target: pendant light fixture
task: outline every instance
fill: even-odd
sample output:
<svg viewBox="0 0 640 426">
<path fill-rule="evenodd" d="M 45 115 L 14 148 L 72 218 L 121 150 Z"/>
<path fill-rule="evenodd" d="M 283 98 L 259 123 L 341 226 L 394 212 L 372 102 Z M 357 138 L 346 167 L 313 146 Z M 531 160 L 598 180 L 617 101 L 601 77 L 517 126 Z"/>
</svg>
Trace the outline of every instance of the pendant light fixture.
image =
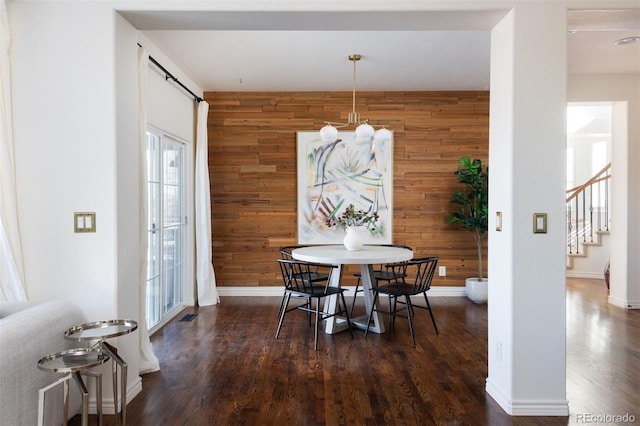
<svg viewBox="0 0 640 426">
<path fill-rule="evenodd" d="M 383 126 L 376 131 L 373 126 L 368 123 L 368 119 L 361 119 L 359 115 L 356 111 L 356 63 L 363 57 L 359 54 L 351 54 L 347 58 L 353 62 L 353 81 L 352 104 L 352 110 L 349 114 L 347 123 L 325 122 L 325 126 L 320 129 L 320 138 L 323 143 L 328 143 L 335 142 L 338 138 L 338 128 L 344 128 L 352 125 L 356 125 L 355 134 L 356 139 L 364 138 L 369 139 L 373 138 L 376 142 L 382 142 L 391 141 L 392 132 Z"/>
</svg>

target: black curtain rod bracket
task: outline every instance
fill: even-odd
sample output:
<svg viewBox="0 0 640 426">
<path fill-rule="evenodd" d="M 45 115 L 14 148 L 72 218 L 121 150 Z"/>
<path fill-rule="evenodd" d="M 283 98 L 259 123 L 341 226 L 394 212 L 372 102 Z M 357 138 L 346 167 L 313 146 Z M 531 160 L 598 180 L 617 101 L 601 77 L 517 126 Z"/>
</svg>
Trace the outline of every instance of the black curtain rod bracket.
<svg viewBox="0 0 640 426">
<path fill-rule="evenodd" d="M 194 102 L 198 103 L 204 100 L 204 99 L 200 97 L 187 87 L 181 82 L 162 65 L 155 59 L 149 55 L 149 61 L 155 65 L 161 70 L 165 73 L 165 80 L 167 81 L 170 79 L 177 84 L 183 89 L 193 96 Z M 142 47 L 139 42 L 137 46 Z"/>
</svg>

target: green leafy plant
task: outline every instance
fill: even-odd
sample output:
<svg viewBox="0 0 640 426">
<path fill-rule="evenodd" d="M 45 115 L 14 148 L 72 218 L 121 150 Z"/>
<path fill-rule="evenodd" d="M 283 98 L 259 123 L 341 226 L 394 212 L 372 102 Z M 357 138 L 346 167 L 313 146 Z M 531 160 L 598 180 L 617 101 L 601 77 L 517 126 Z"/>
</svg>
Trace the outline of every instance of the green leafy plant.
<svg viewBox="0 0 640 426">
<path fill-rule="evenodd" d="M 326 220 L 326 225 L 330 227 L 333 226 L 341 226 L 344 231 L 349 227 L 354 226 L 364 226 L 374 233 L 375 227 L 374 223 L 379 219 L 378 213 L 374 212 L 370 214 L 362 210 L 355 210 L 354 204 L 350 204 L 340 216 L 336 215 L 334 211 Z"/>
<path fill-rule="evenodd" d="M 482 281 L 483 275 L 482 240 L 486 237 L 488 229 L 488 195 L 489 173 L 488 166 L 483 166 L 480 159 L 471 159 L 467 156 L 460 158 L 458 170 L 454 172 L 458 182 L 465 187 L 461 190 L 455 190 L 452 195 L 451 203 L 460 206 L 455 212 L 446 214 L 447 224 L 458 224 L 463 228 L 474 233 L 477 248 L 478 260 L 478 280 Z"/>
</svg>

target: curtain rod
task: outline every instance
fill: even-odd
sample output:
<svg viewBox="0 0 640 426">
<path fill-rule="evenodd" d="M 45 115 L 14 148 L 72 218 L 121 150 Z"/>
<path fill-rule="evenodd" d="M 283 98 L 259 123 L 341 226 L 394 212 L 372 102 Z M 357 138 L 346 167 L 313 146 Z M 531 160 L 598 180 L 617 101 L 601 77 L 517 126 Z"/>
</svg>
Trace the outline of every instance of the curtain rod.
<svg viewBox="0 0 640 426">
<path fill-rule="evenodd" d="M 195 102 L 200 102 L 204 100 L 204 99 L 198 96 L 181 82 L 174 76 L 163 66 L 155 59 L 149 55 L 149 60 L 155 65 L 162 70 L 165 74 L 165 81 L 170 79 L 177 84 L 186 91 L 193 96 Z M 139 42 L 138 45 L 139 47 L 143 47 Z"/>
</svg>

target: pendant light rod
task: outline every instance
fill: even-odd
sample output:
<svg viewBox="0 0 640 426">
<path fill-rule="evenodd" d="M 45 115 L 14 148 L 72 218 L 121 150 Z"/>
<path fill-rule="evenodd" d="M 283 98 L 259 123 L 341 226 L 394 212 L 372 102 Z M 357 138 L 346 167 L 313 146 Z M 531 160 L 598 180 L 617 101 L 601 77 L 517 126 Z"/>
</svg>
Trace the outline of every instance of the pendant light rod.
<svg viewBox="0 0 640 426">
<path fill-rule="evenodd" d="M 353 87 L 352 96 L 352 110 L 348 115 L 347 123 L 325 122 L 325 126 L 321 128 L 319 133 L 320 139 L 323 143 L 335 143 L 340 142 L 338 128 L 344 128 L 353 125 L 357 125 L 355 132 L 355 136 L 356 140 L 372 140 L 372 150 L 376 149 L 374 143 L 383 143 L 392 139 L 392 132 L 383 125 L 377 125 L 381 128 L 376 131 L 373 126 L 368 123 L 368 119 L 361 120 L 359 115 L 356 111 L 356 63 L 363 57 L 359 54 L 349 54 L 348 59 L 353 62 L 353 79 L 352 83 Z"/>
<path fill-rule="evenodd" d="M 352 90 L 353 88 L 352 97 L 352 112 L 349 116 L 348 121 L 349 124 L 354 124 L 359 123 L 359 117 L 356 111 L 356 62 L 361 59 L 361 55 L 357 54 L 352 54 L 347 58 L 353 62 L 353 75 Z"/>
</svg>

